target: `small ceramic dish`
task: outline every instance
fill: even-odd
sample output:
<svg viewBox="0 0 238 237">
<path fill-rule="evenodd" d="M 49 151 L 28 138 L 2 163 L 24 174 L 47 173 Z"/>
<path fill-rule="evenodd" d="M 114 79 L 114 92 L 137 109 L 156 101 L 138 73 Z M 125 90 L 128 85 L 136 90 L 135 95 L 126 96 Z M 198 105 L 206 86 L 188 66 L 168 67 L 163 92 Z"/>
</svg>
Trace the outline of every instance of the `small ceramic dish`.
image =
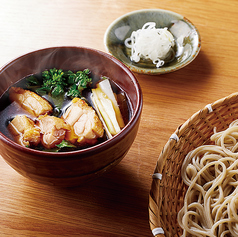
<svg viewBox="0 0 238 237">
<path fill-rule="evenodd" d="M 145 74 L 162 74 L 175 71 L 184 67 L 193 61 L 200 51 L 201 45 L 201 40 L 199 32 L 193 24 L 187 19 L 181 15 L 170 11 L 158 9 L 147 9 L 145 10 L 139 10 L 128 13 L 120 17 L 110 24 L 105 33 L 104 38 L 104 43 L 107 51 L 122 62 L 134 72 Z M 132 32 L 142 28 L 146 22 L 156 22 L 156 28 L 164 28 L 166 26 L 175 39 L 174 56 L 173 60 L 158 68 L 151 62 L 141 62 L 136 63 L 130 60 L 130 52 L 125 45 L 125 40 L 130 37 Z"/>
</svg>

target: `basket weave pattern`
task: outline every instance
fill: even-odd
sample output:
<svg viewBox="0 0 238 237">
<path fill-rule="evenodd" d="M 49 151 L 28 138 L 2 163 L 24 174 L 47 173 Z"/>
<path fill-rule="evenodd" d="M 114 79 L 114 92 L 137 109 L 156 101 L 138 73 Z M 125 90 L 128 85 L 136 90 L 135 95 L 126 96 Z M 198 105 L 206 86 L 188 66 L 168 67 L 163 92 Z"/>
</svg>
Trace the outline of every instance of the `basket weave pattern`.
<svg viewBox="0 0 238 237">
<path fill-rule="evenodd" d="M 182 230 L 177 221 L 177 213 L 183 206 L 183 202 L 187 187 L 183 182 L 181 176 L 181 167 L 184 159 L 188 152 L 199 146 L 206 144 L 211 144 L 210 137 L 213 133 L 214 126 L 218 132 L 226 129 L 233 120 L 238 119 L 238 93 L 234 93 L 211 104 L 196 113 L 182 125 L 178 127 L 164 147 L 159 156 L 154 172 L 154 177 L 158 177 L 155 174 L 161 174 L 163 178 L 153 178 L 149 199 L 149 219 L 152 232 L 158 228 L 163 230 L 164 234 L 153 234 L 157 237 L 176 237 L 182 235 Z"/>
</svg>

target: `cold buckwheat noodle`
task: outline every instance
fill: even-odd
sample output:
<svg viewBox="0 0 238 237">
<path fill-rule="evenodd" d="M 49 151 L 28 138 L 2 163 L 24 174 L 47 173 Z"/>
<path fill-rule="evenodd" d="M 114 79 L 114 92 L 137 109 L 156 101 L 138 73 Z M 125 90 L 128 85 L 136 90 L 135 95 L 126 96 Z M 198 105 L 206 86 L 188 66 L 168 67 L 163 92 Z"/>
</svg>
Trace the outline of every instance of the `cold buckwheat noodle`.
<svg viewBox="0 0 238 237">
<path fill-rule="evenodd" d="M 199 147 L 188 153 L 182 165 L 181 175 L 184 182 L 189 187 L 185 195 L 183 208 L 178 212 L 178 221 L 183 230 L 182 236 L 198 236 L 225 237 L 230 236 L 234 237 L 238 236 L 238 120 L 234 120 L 227 129 L 221 132 L 214 132 L 210 139 L 214 142 L 214 145 L 204 145 Z"/>
</svg>

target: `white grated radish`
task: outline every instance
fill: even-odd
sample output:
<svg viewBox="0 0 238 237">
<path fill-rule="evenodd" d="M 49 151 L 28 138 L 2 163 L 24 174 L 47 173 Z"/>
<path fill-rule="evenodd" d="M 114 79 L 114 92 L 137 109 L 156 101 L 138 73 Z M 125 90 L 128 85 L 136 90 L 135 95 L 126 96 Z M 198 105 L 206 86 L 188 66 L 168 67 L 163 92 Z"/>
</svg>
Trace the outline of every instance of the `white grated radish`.
<svg viewBox="0 0 238 237">
<path fill-rule="evenodd" d="M 171 49 L 175 44 L 173 36 L 166 28 L 155 28 L 156 23 L 152 22 L 148 22 L 143 25 L 142 29 L 137 30 L 132 32 L 131 37 L 126 39 L 125 42 L 126 47 L 131 48 L 131 55 L 130 59 L 135 62 L 139 62 L 141 58 L 153 60 L 151 61 L 157 66 L 155 67 L 160 67 L 164 65 L 164 60 L 168 55 Z"/>
</svg>

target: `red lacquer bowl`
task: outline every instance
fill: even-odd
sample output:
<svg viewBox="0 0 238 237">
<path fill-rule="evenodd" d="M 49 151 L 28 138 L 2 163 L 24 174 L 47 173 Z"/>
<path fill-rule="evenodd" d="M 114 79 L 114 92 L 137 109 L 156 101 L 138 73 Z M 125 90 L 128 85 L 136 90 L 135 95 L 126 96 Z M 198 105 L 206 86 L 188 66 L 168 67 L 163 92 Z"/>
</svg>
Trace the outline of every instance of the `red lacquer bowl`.
<svg viewBox="0 0 238 237">
<path fill-rule="evenodd" d="M 112 80 L 126 93 L 131 109 L 132 115 L 129 121 L 119 134 L 110 139 L 92 147 L 81 150 L 66 152 L 59 152 L 57 153 L 40 151 L 24 147 L 11 140 L 0 131 L 0 154 L 3 158 L 11 167 L 24 176 L 30 179 L 44 184 L 68 187 L 71 186 L 76 186 L 95 178 L 109 170 L 121 161 L 125 156 L 130 148 L 137 134 L 142 110 L 142 93 L 137 80 L 134 75 L 123 63 L 106 53 L 93 49 L 81 47 L 53 47 L 35 51 L 19 57 L 15 59 L 0 69 L 0 96 L 13 84 L 19 80 L 29 75 L 42 72 L 44 69 L 55 68 L 66 70 L 82 70 L 88 67 L 98 78 L 102 75 L 109 77 Z"/>
</svg>

